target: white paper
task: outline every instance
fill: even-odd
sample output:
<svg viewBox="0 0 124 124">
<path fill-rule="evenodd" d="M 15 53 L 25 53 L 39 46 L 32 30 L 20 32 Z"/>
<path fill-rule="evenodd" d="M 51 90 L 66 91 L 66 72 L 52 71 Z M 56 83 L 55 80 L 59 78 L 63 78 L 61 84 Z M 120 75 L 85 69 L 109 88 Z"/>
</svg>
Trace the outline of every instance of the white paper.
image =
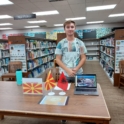
<svg viewBox="0 0 124 124">
<path fill-rule="evenodd" d="M 57 86 L 53 89 L 56 90 L 63 90 Z M 69 91 L 71 84 L 72 83 L 68 83 L 67 91 L 68 89 Z"/>
</svg>

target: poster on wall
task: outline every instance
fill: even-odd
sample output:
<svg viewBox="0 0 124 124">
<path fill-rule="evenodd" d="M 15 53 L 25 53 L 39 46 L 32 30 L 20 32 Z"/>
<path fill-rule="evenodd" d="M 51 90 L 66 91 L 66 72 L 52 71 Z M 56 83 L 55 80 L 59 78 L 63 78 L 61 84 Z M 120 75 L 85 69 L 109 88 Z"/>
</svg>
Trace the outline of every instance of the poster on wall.
<svg viewBox="0 0 124 124">
<path fill-rule="evenodd" d="M 116 44 L 115 53 L 115 73 L 120 73 L 119 68 L 119 62 L 122 60 L 124 60 L 124 40 L 116 40 Z"/>
<path fill-rule="evenodd" d="M 10 61 L 21 61 L 22 63 L 22 72 L 27 72 L 27 68 L 26 57 L 25 44 L 11 44 L 10 47 Z"/>
</svg>

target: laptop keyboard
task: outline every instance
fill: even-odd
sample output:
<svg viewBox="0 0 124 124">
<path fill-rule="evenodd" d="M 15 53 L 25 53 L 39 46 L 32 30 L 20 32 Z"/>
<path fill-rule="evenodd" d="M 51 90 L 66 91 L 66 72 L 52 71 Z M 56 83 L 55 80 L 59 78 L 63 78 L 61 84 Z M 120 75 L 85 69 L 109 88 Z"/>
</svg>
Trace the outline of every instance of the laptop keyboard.
<svg viewBox="0 0 124 124">
<path fill-rule="evenodd" d="M 95 89 L 76 89 L 76 91 L 83 91 L 94 92 L 97 90 Z"/>
</svg>

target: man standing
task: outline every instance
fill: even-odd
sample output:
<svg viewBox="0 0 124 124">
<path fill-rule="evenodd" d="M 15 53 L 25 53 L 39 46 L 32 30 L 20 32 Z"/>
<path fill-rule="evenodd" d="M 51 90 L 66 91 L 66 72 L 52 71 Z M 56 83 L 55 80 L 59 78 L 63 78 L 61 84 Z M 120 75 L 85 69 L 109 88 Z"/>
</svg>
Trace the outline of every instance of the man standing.
<svg viewBox="0 0 124 124">
<path fill-rule="evenodd" d="M 80 40 L 74 36 L 75 32 L 75 27 L 76 29 L 75 22 L 73 21 L 66 21 L 64 24 L 64 29 L 66 34 L 66 38 L 62 39 L 57 45 L 55 52 L 56 56 L 56 61 L 60 68 L 59 71 L 61 73 L 63 72 L 67 78 L 68 81 L 69 79 L 70 78 L 75 77 L 76 74 L 82 74 L 83 72 L 82 66 L 83 66 L 86 60 L 86 56 L 87 50 L 83 42 L 83 41 Z"/>
</svg>

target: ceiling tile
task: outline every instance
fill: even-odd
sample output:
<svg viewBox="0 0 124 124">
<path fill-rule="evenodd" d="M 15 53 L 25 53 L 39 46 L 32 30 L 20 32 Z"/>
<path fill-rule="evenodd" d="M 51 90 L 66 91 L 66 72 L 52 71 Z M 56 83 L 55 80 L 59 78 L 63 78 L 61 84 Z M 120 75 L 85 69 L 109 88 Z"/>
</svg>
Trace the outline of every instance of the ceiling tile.
<svg viewBox="0 0 124 124">
<path fill-rule="evenodd" d="M 69 4 L 85 4 L 85 0 L 67 0 Z"/>
</svg>

